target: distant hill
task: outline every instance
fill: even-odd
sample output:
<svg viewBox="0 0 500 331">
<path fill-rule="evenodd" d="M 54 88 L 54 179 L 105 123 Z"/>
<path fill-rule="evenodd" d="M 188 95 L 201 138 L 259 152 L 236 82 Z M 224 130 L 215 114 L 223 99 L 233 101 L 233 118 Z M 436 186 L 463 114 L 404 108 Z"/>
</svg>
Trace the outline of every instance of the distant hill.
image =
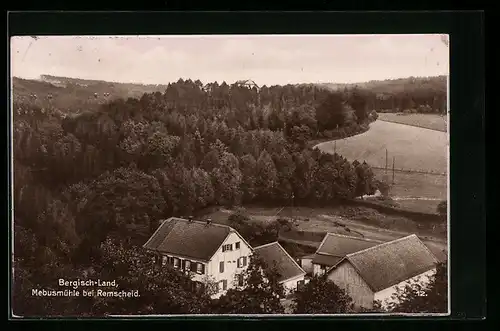
<svg viewBox="0 0 500 331">
<path fill-rule="evenodd" d="M 77 112 L 94 109 L 101 104 L 113 99 L 122 98 L 139 98 L 145 93 L 164 92 L 168 85 L 111 82 L 99 80 L 93 80 L 46 75 L 41 75 L 40 79 L 36 80 L 24 79 L 13 77 L 13 97 L 16 102 L 35 102 L 41 106 L 50 104 L 64 112 Z M 369 91 L 386 100 L 387 105 L 377 106 L 373 105 L 372 109 L 387 108 L 400 104 L 391 102 L 387 97 L 409 94 L 414 96 L 440 93 L 444 99 L 447 92 L 447 83 L 446 76 L 438 76 L 436 77 L 413 77 L 380 81 L 371 81 L 362 83 L 348 84 L 325 83 L 319 84 L 295 84 L 299 86 L 316 86 L 332 90 L 342 90 L 346 88 L 352 88 L 356 86 L 362 89 Z M 36 100 L 32 96 L 36 94 Z"/>
<path fill-rule="evenodd" d="M 447 91 L 447 76 L 435 76 L 433 77 L 413 77 L 396 79 L 377 81 L 372 81 L 360 83 L 345 84 L 327 83 L 322 83 L 317 85 L 334 90 L 341 90 L 345 88 L 352 88 L 356 86 L 362 89 L 368 90 L 377 94 L 397 94 L 406 92 L 410 93 L 419 90 L 431 90 L 445 92 Z"/>
<path fill-rule="evenodd" d="M 13 96 L 15 101 L 20 102 L 33 102 L 33 95 L 36 95 L 36 102 L 42 106 L 48 103 L 51 95 L 50 101 L 54 107 L 70 111 L 89 110 L 109 100 L 120 98 L 139 98 L 145 93 L 152 93 L 157 91 L 164 92 L 168 85 L 141 84 L 110 82 L 98 80 L 90 80 L 47 75 L 43 75 L 37 80 L 32 80 L 13 77 Z"/>
</svg>

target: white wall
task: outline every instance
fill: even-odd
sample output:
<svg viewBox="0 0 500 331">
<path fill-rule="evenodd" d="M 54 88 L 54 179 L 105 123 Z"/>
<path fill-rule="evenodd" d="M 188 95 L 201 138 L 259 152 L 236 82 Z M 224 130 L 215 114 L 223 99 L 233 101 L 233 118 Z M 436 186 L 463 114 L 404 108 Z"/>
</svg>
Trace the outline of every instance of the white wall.
<svg viewBox="0 0 500 331">
<path fill-rule="evenodd" d="M 313 275 L 318 276 L 323 274 L 326 272 L 326 268 L 325 270 L 321 265 L 317 264 L 313 264 Z"/>
<path fill-rule="evenodd" d="M 248 266 L 250 262 L 251 248 L 247 246 L 240 236 L 234 232 L 231 232 L 224 242 L 208 263 L 207 270 L 207 274 L 216 282 L 220 282 L 223 280 L 227 280 L 227 289 L 233 288 L 237 284 L 235 281 L 236 274 L 243 272 Z M 237 267 L 238 258 L 242 257 L 247 256 L 247 263 L 245 267 L 241 268 Z M 231 251 L 222 252 L 222 246 L 226 244 L 233 244 L 233 250 Z M 224 261 L 224 273 L 219 273 L 219 263 Z M 240 248 L 235 250 L 235 243 L 240 241 Z M 221 290 L 218 294 L 220 295 L 224 293 L 222 290 L 222 284 L 219 284 Z"/>
<path fill-rule="evenodd" d="M 409 284 L 413 281 L 419 281 L 423 286 L 429 283 L 436 271 L 435 268 L 428 271 L 418 275 L 408 280 L 403 281 L 398 284 L 380 291 L 376 292 L 374 295 L 374 300 L 380 301 L 383 306 L 387 306 L 387 304 L 391 302 L 395 302 L 396 301 L 390 297 L 396 293 L 396 288 L 399 287 L 401 288 L 408 284 Z"/>
<path fill-rule="evenodd" d="M 312 258 L 302 258 L 301 261 L 301 266 L 306 273 L 313 273 L 313 269 Z"/>
<path fill-rule="evenodd" d="M 305 279 L 304 275 L 300 275 L 300 276 L 295 277 L 285 281 L 282 283 L 285 290 L 285 294 L 287 294 L 291 292 L 291 291 L 295 291 L 297 288 L 297 282 Z"/>
</svg>

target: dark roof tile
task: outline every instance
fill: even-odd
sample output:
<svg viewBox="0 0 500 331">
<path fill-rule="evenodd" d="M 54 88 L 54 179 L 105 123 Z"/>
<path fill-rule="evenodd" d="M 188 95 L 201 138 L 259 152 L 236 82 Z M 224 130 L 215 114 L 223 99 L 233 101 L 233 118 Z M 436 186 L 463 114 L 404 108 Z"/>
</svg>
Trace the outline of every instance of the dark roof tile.
<svg viewBox="0 0 500 331">
<path fill-rule="evenodd" d="M 336 265 L 339 261 L 343 259 L 343 257 L 329 255 L 315 254 L 312 263 L 320 265 L 331 266 L 332 266 Z"/>
<path fill-rule="evenodd" d="M 272 243 L 259 246 L 254 248 L 255 253 L 259 255 L 270 267 L 276 262 L 277 269 L 280 274 L 279 281 L 284 281 L 301 275 L 305 275 L 306 273 L 295 261 L 277 241 Z"/>
<path fill-rule="evenodd" d="M 321 244 L 316 252 L 317 254 L 334 256 L 343 258 L 348 254 L 356 252 L 383 243 L 380 241 L 372 240 L 363 238 L 341 235 L 333 233 L 327 233 Z"/>
<path fill-rule="evenodd" d="M 205 222 L 195 221 L 190 221 L 178 218 L 171 218 L 164 221 L 143 247 L 147 249 L 171 254 L 199 259 L 208 261 L 213 255 L 233 229 L 228 226 L 213 223 L 209 224 Z"/>
<path fill-rule="evenodd" d="M 415 235 L 412 235 L 371 247 L 370 248 L 347 255 L 346 258 L 356 269 L 360 275 L 375 292 L 382 290 L 435 268 L 438 261 L 436 257 L 422 241 Z"/>
</svg>

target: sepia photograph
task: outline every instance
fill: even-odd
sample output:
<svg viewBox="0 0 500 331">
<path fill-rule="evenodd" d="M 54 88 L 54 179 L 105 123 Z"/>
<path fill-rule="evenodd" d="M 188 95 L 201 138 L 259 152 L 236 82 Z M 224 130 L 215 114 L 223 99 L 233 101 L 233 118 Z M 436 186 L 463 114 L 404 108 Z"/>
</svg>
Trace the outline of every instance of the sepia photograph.
<svg viewBox="0 0 500 331">
<path fill-rule="evenodd" d="M 450 315 L 449 164 L 449 38 L 442 34 L 352 34 L 348 35 L 197 35 L 17 36 L 10 38 L 11 130 L 11 233 L 12 237 L 11 314 L 15 318 L 58 317 L 100 318 L 104 317 L 241 316 L 378 316 L 446 316 Z"/>
</svg>

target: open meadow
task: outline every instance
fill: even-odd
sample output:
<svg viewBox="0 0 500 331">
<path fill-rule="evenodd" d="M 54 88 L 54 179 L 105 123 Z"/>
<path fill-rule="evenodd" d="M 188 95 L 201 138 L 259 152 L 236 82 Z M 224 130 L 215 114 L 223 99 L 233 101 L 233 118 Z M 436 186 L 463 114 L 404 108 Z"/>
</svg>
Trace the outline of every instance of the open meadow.
<svg viewBox="0 0 500 331">
<path fill-rule="evenodd" d="M 386 181 L 391 185 L 390 194 L 393 200 L 392 202 L 399 208 L 418 212 L 431 213 L 436 213 L 438 204 L 443 200 L 447 200 L 447 176 L 438 174 L 430 174 L 414 172 L 406 172 L 394 171 L 394 182 L 392 171 L 386 171 L 383 169 L 373 169 L 377 179 Z"/>
<path fill-rule="evenodd" d="M 365 161 L 374 168 L 386 168 L 386 149 L 388 167 L 392 169 L 392 162 L 394 157 L 395 169 L 401 170 L 443 174 L 447 172 L 447 153 L 448 141 L 446 133 L 407 125 L 377 120 L 370 124 L 370 129 L 364 133 L 344 139 L 320 143 L 316 147 L 325 152 L 330 153 L 337 152 L 351 161 L 357 160 L 361 162 Z"/>
<path fill-rule="evenodd" d="M 239 211 L 250 217 L 253 222 L 268 223 L 274 221 L 279 217 L 283 217 L 292 220 L 290 229 L 281 229 L 279 240 L 291 243 L 317 248 L 322 239 L 324 233 L 328 232 L 351 236 L 356 236 L 369 239 L 384 241 L 389 241 L 412 234 L 417 234 L 435 254 L 442 255 L 443 251 L 447 252 L 446 235 L 446 224 L 441 224 L 436 226 L 420 224 L 401 216 L 387 215 L 366 207 L 336 207 L 314 208 L 301 207 L 271 208 L 255 206 L 246 206 L 245 208 L 233 209 L 217 209 L 205 212 L 203 217 L 210 217 L 219 223 L 228 224 L 228 218 L 232 213 Z"/>
<path fill-rule="evenodd" d="M 392 113 L 378 113 L 378 119 L 382 121 L 404 124 L 438 131 L 445 132 L 447 131 L 447 117 L 437 114 L 414 114 Z"/>
</svg>

